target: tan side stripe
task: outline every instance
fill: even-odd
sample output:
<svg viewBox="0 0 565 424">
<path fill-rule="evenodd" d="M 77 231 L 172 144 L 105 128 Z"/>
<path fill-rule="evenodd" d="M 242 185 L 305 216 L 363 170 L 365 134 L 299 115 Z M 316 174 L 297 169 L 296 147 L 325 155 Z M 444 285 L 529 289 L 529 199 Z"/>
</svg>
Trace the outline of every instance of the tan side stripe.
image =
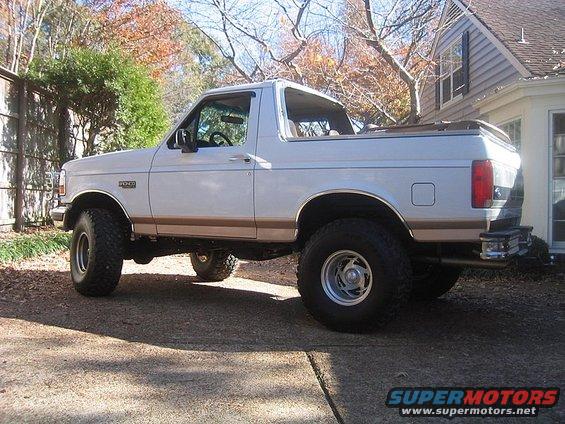
<svg viewBox="0 0 565 424">
<path fill-rule="evenodd" d="M 185 218 L 158 216 L 154 218 L 150 217 L 132 217 L 131 219 L 134 224 L 152 224 L 169 225 L 192 226 L 227 227 L 254 227 L 255 223 L 253 219 L 243 218 L 232 218 L 228 219 L 203 217 Z M 295 229 L 296 226 L 293 220 L 285 220 L 264 218 L 257 221 L 257 228 L 283 229 Z"/>
<path fill-rule="evenodd" d="M 130 217 L 131 222 L 134 224 L 154 224 L 154 220 L 153 217 Z"/>
<path fill-rule="evenodd" d="M 255 220 L 258 228 L 281 229 L 296 229 L 296 223 L 292 220 L 286 220 L 266 218 L 262 218 Z"/>
<path fill-rule="evenodd" d="M 153 224 L 168 225 L 191 226 L 228 227 L 254 227 L 255 223 L 252 219 L 244 218 L 229 218 L 231 219 L 202 217 L 186 218 L 159 216 L 154 218 L 150 217 L 131 217 L 133 224 Z M 479 220 L 469 221 L 457 221 L 416 220 L 407 222 L 408 226 L 413 230 L 434 229 L 486 229 L 487 226 L 486 221 Z M 270 218 L 262 218 L 256 220 L 257 228 L 276 229 L 296 229 L 296 223 L 292 220 L 285 220 Z"/>
<path fill-rule="evenodd" d="M 156 224 L 165 225 L 197 226 L 208 227 L 254 227 L 254 221 L 246 218 L 232 218 L 228 219 L 203 217 L 184 218 L 172 217 L 158 217 L 155 217 Z"/>
<path fill-rule="evenodd" d="M 418 221 L 407 221 L 408 226 L 412 229 L 486 229 L 487 225 L 486 221 L 479 220 L 471 221 L 446 221 L 424 220 Z"/>
</svg>

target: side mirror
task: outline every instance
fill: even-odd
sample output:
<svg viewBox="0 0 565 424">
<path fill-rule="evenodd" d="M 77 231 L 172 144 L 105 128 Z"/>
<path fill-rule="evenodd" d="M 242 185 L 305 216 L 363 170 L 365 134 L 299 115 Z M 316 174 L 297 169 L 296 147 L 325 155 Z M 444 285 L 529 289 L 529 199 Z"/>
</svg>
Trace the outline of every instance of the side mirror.
<svg viewBox="0 0 565 424">
<path fill-rule="evenodd" d="M 183 153 L 197 152 L 198 148 L 196 141 L 188 130 L 184 129 L 178 129 L 175 134 L 175 143 L 174 148 L 180 148 Z"/>
</svg>

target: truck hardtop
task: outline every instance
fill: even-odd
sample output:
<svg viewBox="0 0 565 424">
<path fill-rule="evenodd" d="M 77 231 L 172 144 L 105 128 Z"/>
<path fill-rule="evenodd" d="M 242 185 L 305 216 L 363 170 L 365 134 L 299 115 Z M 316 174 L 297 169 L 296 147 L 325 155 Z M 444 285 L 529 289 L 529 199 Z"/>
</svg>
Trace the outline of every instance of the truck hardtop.
<svg viewBox="0 0 565 424">
<path fill-rule="evenodd" d="M 70 263 L 72 281 L 77 291 L 88 296 L 108 295 L 117 287 L 124 258 L 144 264 L 162 255 L 189 253 L 193 268 L 200 278 L 211 282 L 225 279 L 236 269 L 238 259 L 265 260 L 300 252 L 297 275 L 299 291 L 306 307 L 316 319 L 336 330 L 354 331 L 381 325 L 391 319 L 407 299 L 436 299 L 454 286 L 464 267 L 503 267 L 529 250 L 531 227 L 520 226 L 523 186 L 519 156 L 504 132 L 484 122 L 474 121 L 382 128 L 368 126 L 358 131 L 340 101 L 307 87 L 279 79 L 211 90 L 204 94 L 155 147 L 99 155 L 66 162 L 60 172 L 58 204 L 50 215 L 64 230 L 73 230 Z"/>
</svg>

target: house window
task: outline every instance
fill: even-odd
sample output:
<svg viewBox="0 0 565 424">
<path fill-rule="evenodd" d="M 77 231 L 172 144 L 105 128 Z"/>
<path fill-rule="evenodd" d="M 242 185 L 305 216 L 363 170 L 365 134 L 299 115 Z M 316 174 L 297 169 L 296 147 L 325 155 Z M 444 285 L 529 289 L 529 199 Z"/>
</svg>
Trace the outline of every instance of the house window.
<svg viewBox="0 0 565 424">
<path fill-rule="evenodd" d="M 521 146 L 521 119 L 519 118 L 500 125 L 499 126 L 509 137 L 513 146 L 519 151 Z"/>
<path fill-rule="evenodd" d="M 464 85 L 463 70 L 463 49 L 462 40 L 461 38 L 452 44 L 440 54 L 440 92 L 441 104 L 442 106 L 451 101 L 457 98 L 463 94 Z"/>
<path fill-rule="evenodd" d="M 553 175 L 552 222 L 553 220 L 552 231 L 553 247 L 565 247 L 565 112 L 552 114 L 551 125 L 553 164 L 552 171 Z"/>
</svg>

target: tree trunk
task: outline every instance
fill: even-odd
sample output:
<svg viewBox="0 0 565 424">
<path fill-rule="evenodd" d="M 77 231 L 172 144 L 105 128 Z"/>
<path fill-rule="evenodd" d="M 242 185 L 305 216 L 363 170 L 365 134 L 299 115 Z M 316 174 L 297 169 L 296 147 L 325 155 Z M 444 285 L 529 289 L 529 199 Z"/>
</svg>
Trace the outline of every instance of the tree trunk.
<svg viewBox="0 0 565 424">
<path fill-rule="evenodd" d="M 377 31 L 373 19 L 371 0 L 364 0 L 366 21 L 371 35 L 367 40 L 367 44 L 375 49 L 391 67 L 407 86 L 410 94 L 410 111 L 404 123 L 411 124 L 416 124 L 420 119 L 420 107 L 419 82 L 397 58 L 387 46 Z"/>
<path fill-rule="evenodd" d="M 89 131 L 87 139 L 84 142 L 85 149 L 84 150 L 83 156 L 90 156 L 94 155 L 95 151 L 95 147 L 94 145 L 97 134 L 95 131 Z"/>
<path fill-rule="evenodd" d="M 380 40 L 371 39 L 367 40 L 367 44 L 375 49 L 383 58 L 407 86 L 410 96 L 410 111 L 407 117 L 404 121 L 407 124 L 414 124 L 418 123 L 421 117 L 421 111 L 419 87 L 419 81 L 409 73 Z"/>
</svg>

